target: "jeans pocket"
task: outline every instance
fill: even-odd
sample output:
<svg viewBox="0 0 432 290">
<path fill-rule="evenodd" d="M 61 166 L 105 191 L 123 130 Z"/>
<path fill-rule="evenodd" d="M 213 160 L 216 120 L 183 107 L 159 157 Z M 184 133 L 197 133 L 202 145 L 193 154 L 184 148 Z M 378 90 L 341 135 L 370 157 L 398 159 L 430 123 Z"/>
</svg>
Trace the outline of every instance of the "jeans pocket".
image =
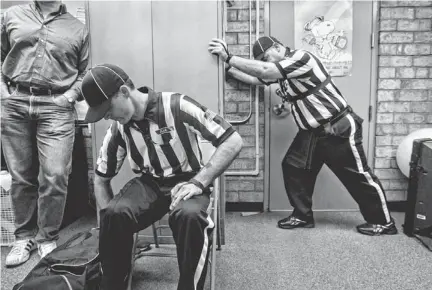
<svg viewBox="0 0 432 290">
<path fill-rule="evenodd" d="M 63 94 L 59 95 L 53 95 L 52 98 L 53 103 L 58 106 L 64 108 L 72 109 L 74 106 L 72 102 L 71 104 Z"/>
</svg>

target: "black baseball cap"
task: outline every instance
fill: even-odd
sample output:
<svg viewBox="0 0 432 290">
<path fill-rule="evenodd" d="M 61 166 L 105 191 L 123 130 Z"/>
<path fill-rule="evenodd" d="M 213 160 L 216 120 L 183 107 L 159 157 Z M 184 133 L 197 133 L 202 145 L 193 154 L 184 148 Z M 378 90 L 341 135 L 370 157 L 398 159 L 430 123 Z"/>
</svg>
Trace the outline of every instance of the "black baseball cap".
<svg viewBox="0 0 432 290">
<path fill-rule="evenodd" d="M 88 70 L 82 81 L 81 90 L 84 98 L 88 104 L 89 108 L 85 118 L 85 121 L 92 123 L 96 122 L 103 118 L 110 108 L 112 98 L 118 91 L 123 84 L 125 84 L 129 77 L 120 67 L 110 64 L 100 64 Z"/>
<path fill-rule="evenodd" d="M 276 43 L 282 44 L 280 41 L 275 38 L 271 36 L 263 36 L 256 40 L 256 41 L 253 46 L 253 53 L 254 59 L 259 60 L 261 60 L 265 52 L 266 51 L 270 48 Z"/>
</svg>

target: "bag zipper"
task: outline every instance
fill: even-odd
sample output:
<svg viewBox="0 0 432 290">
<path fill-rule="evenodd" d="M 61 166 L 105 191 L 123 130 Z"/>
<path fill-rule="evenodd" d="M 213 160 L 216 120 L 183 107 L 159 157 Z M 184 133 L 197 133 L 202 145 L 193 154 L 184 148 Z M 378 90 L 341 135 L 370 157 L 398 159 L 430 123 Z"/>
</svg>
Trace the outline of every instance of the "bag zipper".
<svg viewBox="0 0 432 290">
<path fill-rule="evenodd" d="M 73 289 L 71 285 L 66 276 L 62 275 L 60 275 L 65 281 L 67 285 L 70 290 L 74 290 Z"/>
<path fill-rule="evenodd" d="M 66 273 L 70 274 L 74 276 L 81 276 L 70 272 L 66 270 L 57 270 L 53 269 L 53 267 L 58 266 L 74 267 L 78 267 L 87 265 L 91 263 L 98 258 L 99 254 L 96 255 L 96 256 L 89 261 L 81 264 L 72 265 L 64 264 L 59 264 L 61 263 L 54 264 L 50 266 L 50 271 L 60 273 Z"/>
</svg>

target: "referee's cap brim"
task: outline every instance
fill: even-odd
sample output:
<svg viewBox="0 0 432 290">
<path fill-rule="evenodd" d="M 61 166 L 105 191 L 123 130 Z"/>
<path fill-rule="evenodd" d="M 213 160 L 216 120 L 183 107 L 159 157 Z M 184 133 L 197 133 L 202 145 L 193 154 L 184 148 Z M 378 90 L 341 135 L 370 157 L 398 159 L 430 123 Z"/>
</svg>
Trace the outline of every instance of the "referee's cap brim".
<svg viewBox="0 0 432 290">
<path fill-rule="evenodd" d="M 93 107 L 89 107 L 89 108 L 86 114 L 85 121 L 90 123 L 94 123 L 102 119 L 109 110 L 111 105 L 111 98 L 108 99 L 101 104 L 97 106 Z"/>
</svg>

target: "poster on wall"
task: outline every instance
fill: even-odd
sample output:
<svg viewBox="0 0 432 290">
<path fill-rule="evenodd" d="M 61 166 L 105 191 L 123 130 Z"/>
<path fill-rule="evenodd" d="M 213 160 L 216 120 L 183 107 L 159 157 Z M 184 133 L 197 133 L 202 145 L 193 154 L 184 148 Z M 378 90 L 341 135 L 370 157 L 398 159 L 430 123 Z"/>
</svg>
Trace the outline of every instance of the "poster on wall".
<svg viewBox="0 0 432 290">
<path fill-rule="evenodd" d="M 353 9 L 352 0 L 319 1 L 309 0 L 296 0 L 294 4 L 295 8 L 295 45 L 296 49 L 305 49 L 315 54 L 323 63 L 332 76 L 351 76 L 352 60 L 353 17 Z"/>
</svg>

